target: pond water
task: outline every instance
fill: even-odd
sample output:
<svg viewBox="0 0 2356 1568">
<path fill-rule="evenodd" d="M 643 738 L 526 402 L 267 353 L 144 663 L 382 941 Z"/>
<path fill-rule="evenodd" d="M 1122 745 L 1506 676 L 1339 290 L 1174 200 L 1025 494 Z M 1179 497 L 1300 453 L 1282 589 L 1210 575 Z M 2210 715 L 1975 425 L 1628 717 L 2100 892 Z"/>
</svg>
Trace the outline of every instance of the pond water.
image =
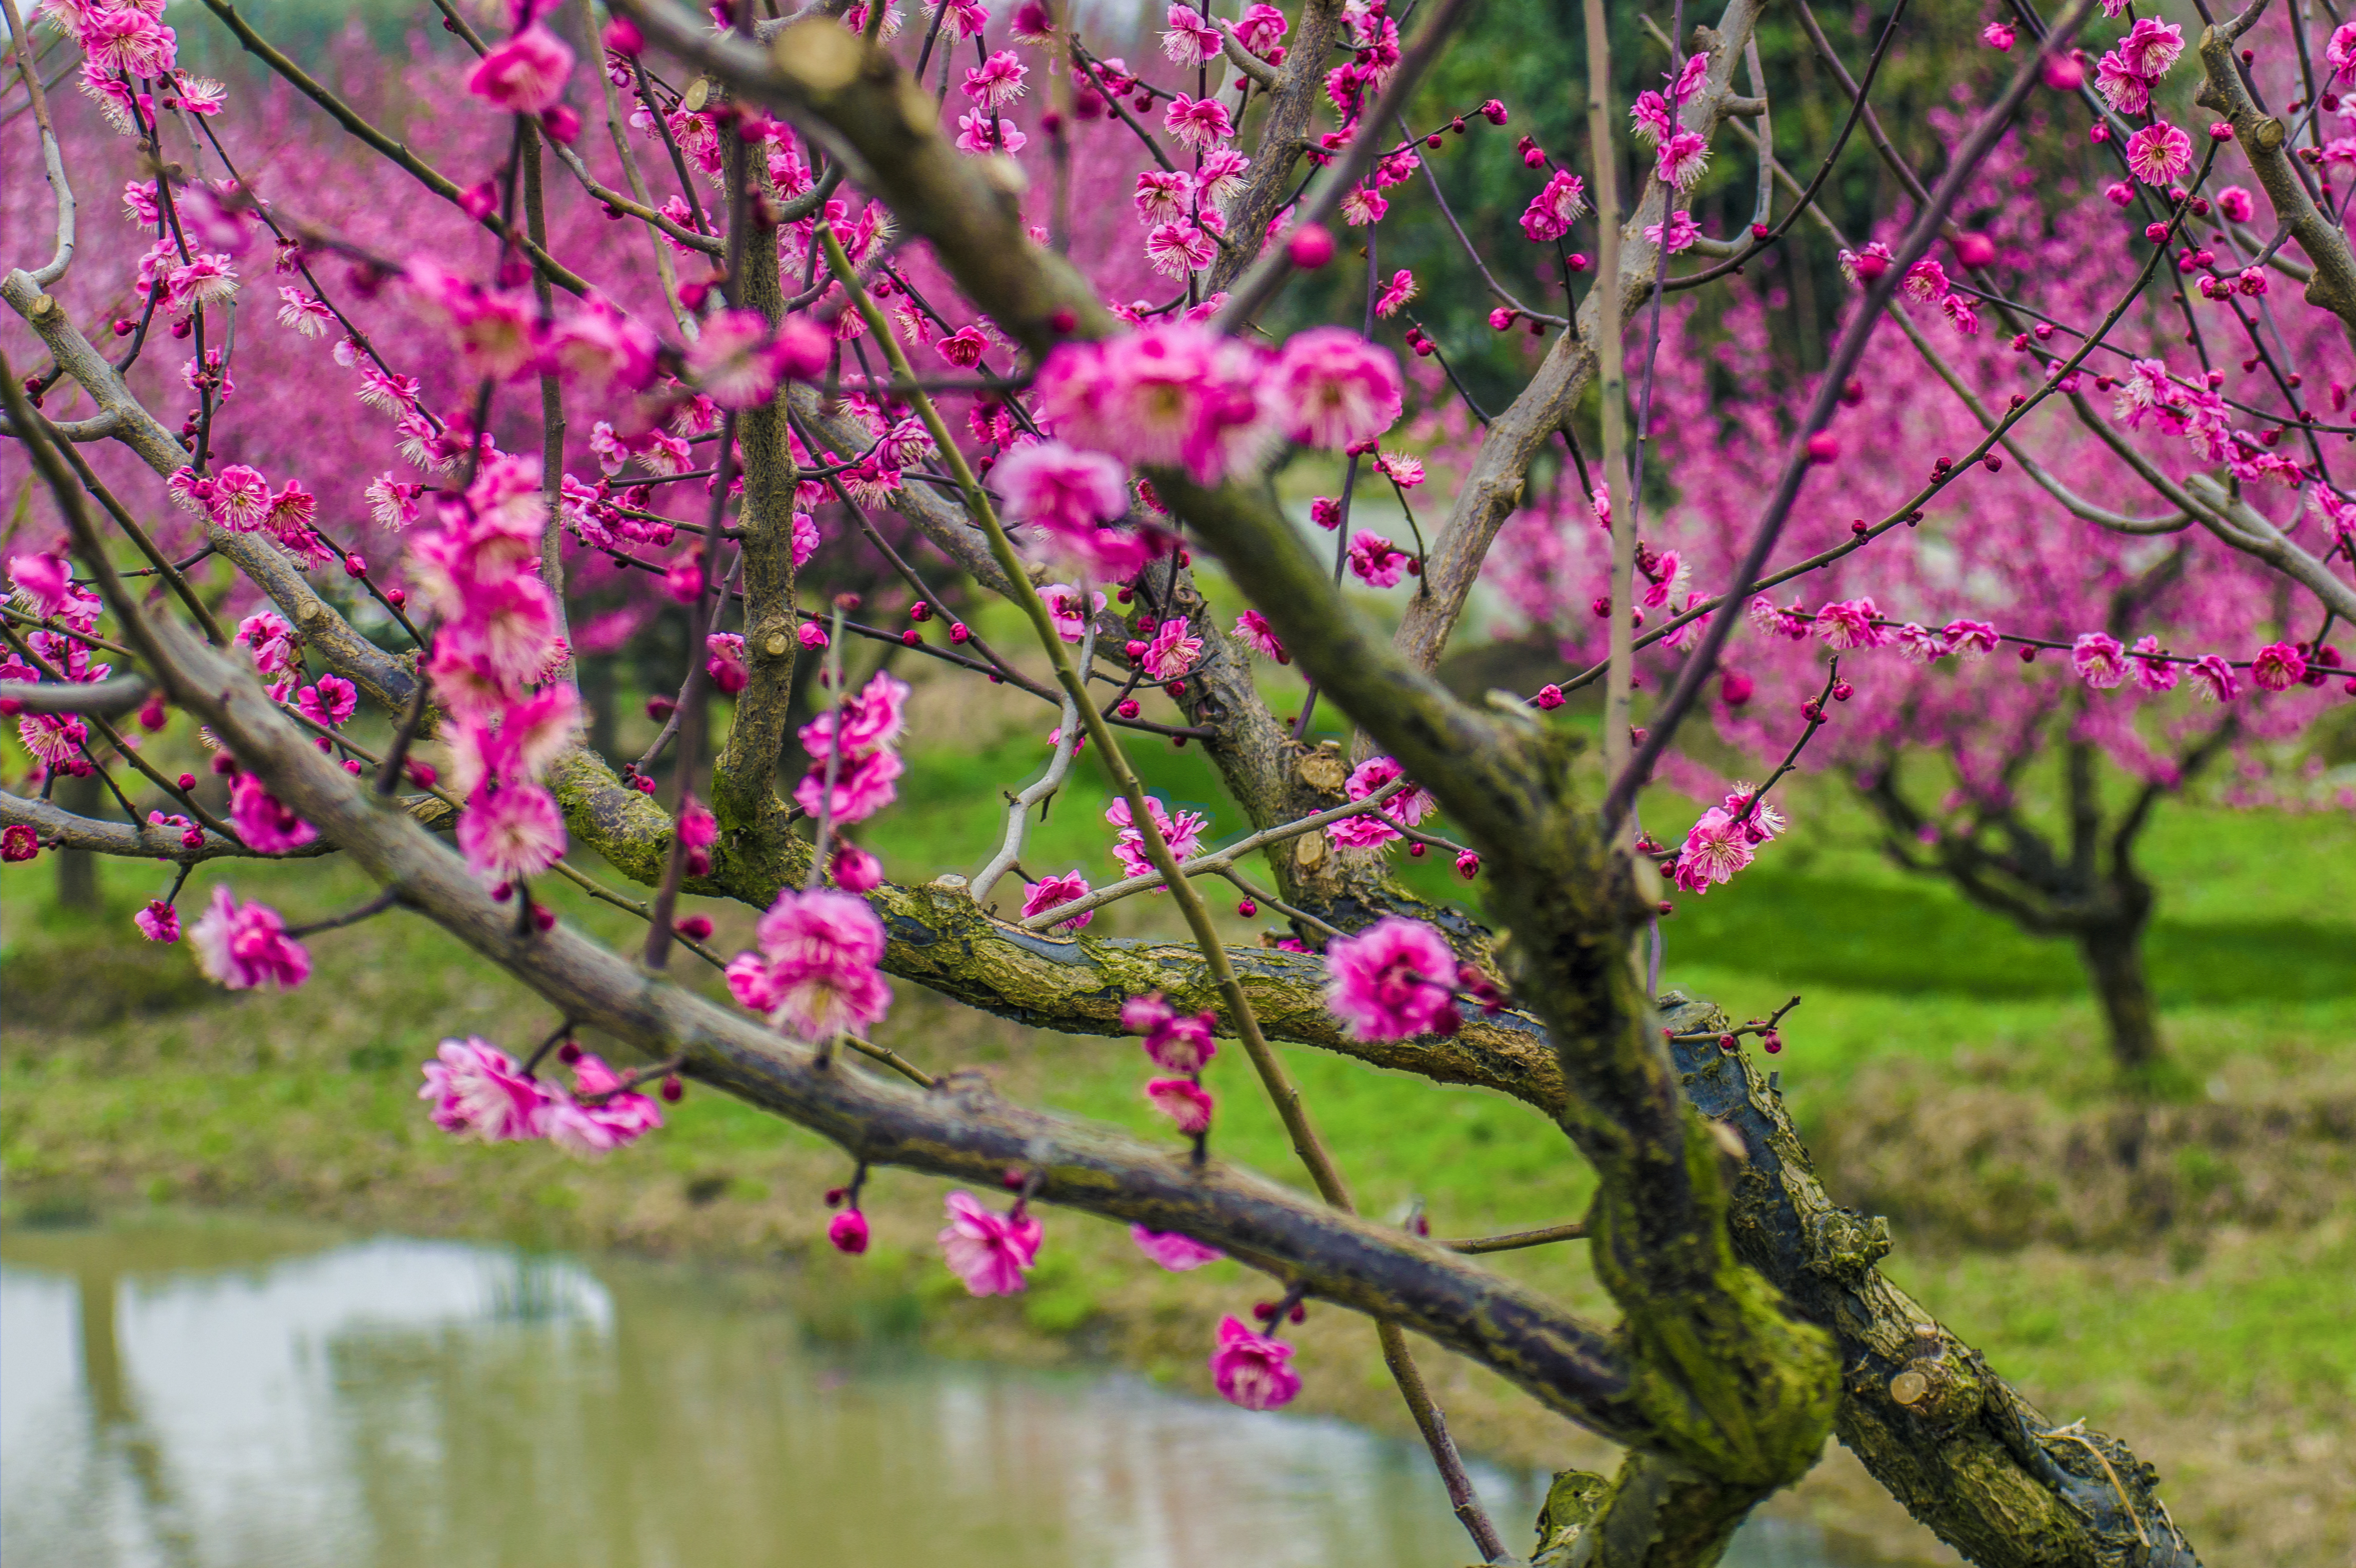
<svg viewBox="0 0 2356 1568">
<path fill-rule="evenodd" d="M 455 1243 L 194 1222 L 0 1235 L 0 1557 L 16 1568 L 786 1568 L 924 1562 L 973 1568 L 1444 1568 L 1472 1556 L 1419 1449 L 1333 1420 L 1248 1412 L 1167 1392 L 1125 1373 L 1043 1373 L 932 1359 L 890 1342 L 836 1348 L 708 1274 Z M 1729 1562 L 1745 1568 L 1835 1568 L 1808 1528 L 1763 1519 L 1748 1526 Z M 1512 1543 L 1526 1550 L 1545 1477 L 1479 1466 L 1476 1481 Z"/>
</svg>

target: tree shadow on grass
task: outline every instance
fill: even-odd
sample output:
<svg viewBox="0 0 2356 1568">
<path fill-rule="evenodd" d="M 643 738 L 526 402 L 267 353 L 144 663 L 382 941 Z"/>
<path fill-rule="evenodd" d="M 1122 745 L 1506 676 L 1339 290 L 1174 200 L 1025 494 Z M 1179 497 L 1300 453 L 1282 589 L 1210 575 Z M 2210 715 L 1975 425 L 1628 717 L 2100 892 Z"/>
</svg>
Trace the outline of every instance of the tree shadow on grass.
<svg viewBox="0 0 2356 1568">
<path fill-rule="evenodd" d="M 2064 940 L 2032 938 L 2003 919 L 1932 888 L 1861 887 L 1842 880 L 1753 870 L 1704 897 L 1682 897 L 1663 930 L 1671 954 L 1732 970 L 1769 974 L 1793 983 L 1815 983 L 1888 993 L 1951 993 L 1998 1000 L 2079 995 L 2088 984 L 2072 946 Z M 2356 927 L 2282 919 L 2191 923 L 2171 921 L 2162 915 L 2147 935 L 2147 959 L 2157 999 L 2162 1006 L 2317 1002 L 2343 997 L 2356 962 Z"/>
</svg>

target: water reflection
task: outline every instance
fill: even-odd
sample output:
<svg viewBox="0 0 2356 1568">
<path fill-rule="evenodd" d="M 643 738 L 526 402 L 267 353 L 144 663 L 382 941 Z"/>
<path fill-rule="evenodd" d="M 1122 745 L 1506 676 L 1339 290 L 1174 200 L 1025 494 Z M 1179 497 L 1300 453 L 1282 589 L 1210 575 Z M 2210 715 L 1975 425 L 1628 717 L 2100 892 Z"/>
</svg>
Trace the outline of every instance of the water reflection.
<svg viewBox="0 0 2356 1568">
<path fill-rule="evenodd" d="M 657 1568 L 948 1561 L 967 1568 L 1181 1568 L 1247 1563 L 1269 1568 L 1423 1568 L 1464 1561 L 1466 1546 L 1418 1451 L 1335 1422 L 1248 1413 L 1170 1395 L 1125 1375 L 1047 1375 L 941 1362 L 899 1349 L 845 1355 L 813 1346 L 785 1314 L 746 1309 L 709 1280 L 685 1273 L 588 1264 L 492 1247 L 192 1225 L 66 1233 L 17 1231 L 0 1240 L 0 1558 L 46 1568 Z M 1476 1478 L 1516 1541 L 1536 1509 L 1538 1477 L 1487 1467 Z M 1774 1524 L 1748 1530 L 1734 1562 L 1814 1568 L 1819 1551 Z"/>
</svg>

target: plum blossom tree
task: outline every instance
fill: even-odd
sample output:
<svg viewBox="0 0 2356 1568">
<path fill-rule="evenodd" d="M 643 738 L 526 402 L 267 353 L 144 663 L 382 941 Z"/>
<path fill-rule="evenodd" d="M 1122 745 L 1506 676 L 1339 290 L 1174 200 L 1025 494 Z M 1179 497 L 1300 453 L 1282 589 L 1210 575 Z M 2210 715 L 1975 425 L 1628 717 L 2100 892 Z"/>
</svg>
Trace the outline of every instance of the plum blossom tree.
<svg viewBox="0 0 2356 1568">
<path fill-rule="evenodd" d="M 1962 204 L 1991 216 L 1952 247 L 1988 285 L 1952 285 L 1936 261 L 1915 264 L 1897 326 L 1842 390 L 1828 451 L 1931 453 L 1931 480 L 1956 474 L 1955 488 L 1890 516 L 1908 487 L 1869 462 L 1826 462 L 1790 537 L 1824 558 L 1794 588 L 1756 595 L 1724 652 L 1711 714 L 1719 735 L 1770 770 L 1813 705 L 1842 704 L 1801 764 L 1847 775 L 1884 827 L 1887 854 L 2037 934 L 2069 939 L 2082 955 L 2120 1069 L 2147 1076 L 2163 1057 L 2141 946 L 2158 893 L 2136 862 L 2136 843 L 2159 801 L 2232 765 L 2221 798 L 2238 803 L 2348 810 L 2356 800 L 2298 740 L 2348 693 L 2331 596 L 2293 594 L 2278 569 L 2196 526 L 2170 495 L 2200 496 L 2221 464 L 2244 504 L 2291 493 L 2286 536 L 2310 542 L 2325 561 L 2347 555 L 2346 501 L 2283 449 L 2329 473 L 2322 435 L 2301 434 L 2297 382 L 2312 375 L 2344 392 L 2349 373 L 2339 324 L 2318 311 L 2278 318 L 2220 262 L 2233 285 L 2212 296 L 2268 328 L 2230 397 L 2225 370 L 2178 378 L 2164 360 L 2185 338 L 2181 310 L 2121 322 L 2104 339 L 2104 358 L 2059 377 L 2056 403 L 2022 421 L 1966 472 L 1956 461 L 2073 346 L 2061 322 L 2095 318 L 2132 290 L 2144 258 L 2118 249 L 2108 201 L 2043 209 L 2010 198 L 2037 177 L 2015 143 L 1987 157 Z M 1689 643 L 1705 582 L 1730 574 L 1749 535 L 1748 498 L 1772 482 L 1787 437 L 1777 398 L 1722 389 L 1772 386 L 1783 378 L 1765 330 L 1772 284 L 1673 318 L 1655 399 L 1661 456 L 1676 494 L 1638 548 L 1634 618 L 1670 661 Z M 1586 498 L 1570 494 L 1515 515 L 1494 559 L 1495 580 L 1526 617 L 1558 632 L 1566 654 L 1591 666 L 1603 658 L 1610 544 Z M 1746 866 L 1772 833 L 1756 816 L 1736 835 L 1706 815 L 1665 867 L 1697 896 Z M 2040 278 L 2036 318 L 2010 337 L 1958 317 Z M 2150 489 L 2158 514 L 2132 517 L 2101 501 Z M 1894 229 L 1848 262 L 1855 277 L 1885 260 Z M 2158 24 L 2147 18 L 2101 62 L 2105 72 Z M 2249 190 L 2224 187 L 2217 208 L 2248 212 Z M 1825 668 L 1837 655 L 1843 677 L 1826 693 Z"/>
<path fill-rule="evenodd" d="M 1653 995 L 1636 961 L 1662 891 L 1736 875 L 1783 826 L 1775 783 L 1825 730 L 1869 749 L 1969 653 L 2052 643 L 2072 672 L 1945 698 L 2114 756 L 2147 779 L 2294 732 L 2324 696 L 2331 618 L 2353 615 L 2345 502 L 2321 455 L 2339 403 L 2300 392 L 2356 319 L 2356 272 L 2308 113 L 2295 133 L 2258 106 L 2263 91 L 2329 106 L 2294 73 L 2356 58 L 2356 27 L 2256 62 L 2265 8 L 2211 26 L 2201 42 L 2206 139 L 2173 126 L 2133 84 L 2159 80 L 2181 48 L 2137 19 L 2099 69 L 2074 44 L 2094 7 L 1992 30 L 1933 187 L 1900 164 L 1905 203 L 1854 256 L 1859 294 L 1815 379 L 1714 399 L 1696 371 L 1757 352 L 1756 303 L 1730 284 L 1665 358 L 1669 295 L 1719 284 L 1775 251 L 1859 134 L 1895 158 L 1870 113 L 1894 11 L 1860 77 L 1821 45 L 1847 98 L 1807 182 L 1777 160 L 1749 0 L 1689 33 L 1676 10 L 1661 88 L 1610 102 L 1613 38 L 1589 0 L 1587 145 L 1524 145 L 1535 299 L 1512 294 L 1448 208 L 1439 168 L 1455 138 L 1507 134 L 1501 100 L 1432 106 L 1417 91 L 1470 21 L 1463 0 L 1253 5 L 1233 18 L 1173 5 L 1158 48 L 1113 57 L 1066 6 L 942 0 L 926 16 L 868 2 L 757 20 L 751 6 L 516 3 L 480 30 L 442 7 L 449 55 L 421 54 L 410 83 L 439 113 L 405 142 L 274 46 L 230 0 L 209 19 L 278 81 L 269 95 L 198 79 L 146 0 L 51 0 L 29 25 L 8 0 L 11 242 L 43 233 L 50 253 L 2 277 L 6 447 L 44 510 L 13 544 L 0 689 L 27 759 L 20 791 L 0 793 L 12 862 L 63 849 L 140 857 L 177 868 L 137 923 L 148 940 L 182 936 L 187 873 L 210 861 L 343 855 L 381 888 L 359 908 L 294 922 L 220 886 L 184 934 L 223 986 L 300 985 L 333 929 L 399 908 L 501 964 L 558 1015 L 533 1049 L 456 1037 L 423 1069 L 425 1114 L 453 1135 L 600 1155 L 655 1134 L 691 1079 L 820 1131 L 852 1156 L 829 1238 L 868 1245 L 859 1197 L 883 1167 L 962 1180 L 937 1239 L 946 1266 L 976 1295 L 1024 1290 L 1050 1208 L 1130 1226 L 1152 1265 L 1183 1270 L 1226 1255 L 1280 1289 L 1205 1335 L 1212 1380 L 1226 1399 L 1267 1410 L 1297 1397 L 1305 1375 L 1283 1335 L 1312 1299 L 1365 1315 L 1475 1549 L 1509 1557 L 1419 1369 L 1410 1333 L 1474 1359 L 1624 1447 L 1611 1486 L 1548 1510 L 1538 1561 L 1676 1567 L 1714 1562 L 1748 1512 L 1814 1464 L 1833 1432 L 1941 1536 L 1984 1564 L 2198 1561 L 2124 1442 L 2050 1421 L 1878 1269 L 1886 1227 L 1837 1207 L 1819 1182 L 1746 1039 L 1781 1048 L 1781 1018 Z M 1506 1238 L 1440 1240 L 1358 1213 L 1273 1039 L 1498 1091 L 1530 1106 L 1595 1168 L 1583 1219 Z M 853 677 L 853 639 L 1036 698 L 1053 714 L 1041 773 L 1016 794 L 981 872 L 906 887 L 856 841 L 894 808 L 909 687 L 890 672 Z M 899 982 L 1078 1034 L 1136 1036 L 1158 1142 L 1007 1102 L 874 1039 Z M 1587 673 L 1475 707 L 1431 679 L 1473 583 L 1510 517 L 1544 615 L 1595 586 L 1604 660 Z M 1536 366 L 1508 407 L 1475 409 L 1410 306 L 1440 281 L 1389 271 L 1380 236 L 1428 198 Z M 1673 856 L 1638 837 L 1635 791 L 1713 689 L 1730 731 L 1784 761 L 1718 805 Z M 2019 231 L 1966 227 L 2007 138 L 2090 126 L 2121 165 L 2106 201 L 2014 217 Z M 1025 874 L 1021 915 L 999 914 L 1032 807 L 1060 789 L 1085 746 L 1119 798 L 1106 816 L 1114 881 Z M 676 629 L 652 749 L 610 760 L 584 740 L 584 660 Z M 1583 1238 L 1622 1317 L 1615 1329 L 1473 1262 L 1473 1254 Z M 1869 437 L 1961 449 L 1830 542 L 1794 518 L 1869 484 L 1841 454 Z M 1207 849 L 1213 823 L 1141 783 L 1130 747 L 1200 744 L 1248 826 Z M 1313 1197 L 1218 1155 L 1219 1094 L 1264 1093 L 1286 1126 Z M 1949 489 L 2005 457 L 2062 509 L 2035 531 L 2013 514 L 1901 532 Z M 1368 756 L 1309 744 L 1307 706 L 1288 730 L 1257 684 L 1254 658 L 1292 662 L 1370 742 Z M 1360 485 L 1391 486 L 1411 523 L 1429 458 L 1456 475 L 1448 514 L 1405 542 L 1351 523 Z M 1392 874 L 1390 853 L 1441 850 L 1481 883 L 1504 941 L 1463 910 L 1419 898 Z M 1963 763 L 1939 842 L 1968 843 L 2008 810 L 2009 753 Z M 534 889 L 561 877 L 636 914 L 636 953 L 606 950 L 558 918 Z M 2098 440 L 2170 510 L 2157 521 L 2086 499 L 2061 478 Z M 1694 213 L 1712 167 L 1762 148 L 1748 237 L 1712 238 Z M 1288 320 L 1291 283 L 1364 252 L 1364 306 L 1341 322 Z M 2268 366 L 2273 387 L 2236 388 L 2162 351 L 2162 331 L 2210 329 Z M 1293 447 L 1333 453 L 1345 476 L 1296 530 L 1266 483 Z M 1543 716 L 1599 679 L 1608 691 L 1604 784 Z M 951 616 L 962 595 L 1008 600 L 1027 623 L 1048 681 Z M 1217 875 L 1285 921 L 1266 946 L 1230 948 L 1198 881 Z M 1087 930 L 1095 910 L 1160 893 L 1188 941 L 1120 940 Z M 2004 247 L 2094 246 L 2099 232 L 2138 262 L 2056 281 Z M 682 895 L 730 897 L 764 911 L 732 961 Z M 880 558 L 908 596 L 904 625 L 878 625 L 844 574 Z M 1581 480 L 1567 502 L 1523 506 L 1534 462 L 1558 439 Z M 1389 642 L 1338 589 L 1351 572 L 1405 603 Z M 2265 239 L 2248 193 L 2210 192 L 2221 158 L 2245 161 L 2280 226 Z M 177 711 L 218 778 L 154 761 Z M 1194 575 L 1215 561 L 1249 607 L 1215 622 Z M 671 978 L 681 951 L 724 976 L 728 1008 Z M 1881 381 L 1885 355 L 1963 366 L 1901 387 Z M 98 778 L 118 809 L 67 810 L 61 778 Z M 78 204 L 94 180 L 125 182 L 112 227 Z M 1634 728 L 1641 657 L 1676 656 Z M 2196 283 L 2173 316 L 2154 296 L 2162 260 Z M 2219 699 L 2217 714 L 2158 705 L 2168 682 Z M 2154 459 L 2146 425 L 2189 440 L 2198 461 Z M 626 1070 L 574 1037 L 594 1027 L 642 1058 Z M 191 576 L 218 557 L 240 584 L 226 601 Z M 1644 537 L 1648 478 L 1680 499 Z M 1788 609 L 1773 595 L 1806 577 L 1816 595 Z"/>
</svg>

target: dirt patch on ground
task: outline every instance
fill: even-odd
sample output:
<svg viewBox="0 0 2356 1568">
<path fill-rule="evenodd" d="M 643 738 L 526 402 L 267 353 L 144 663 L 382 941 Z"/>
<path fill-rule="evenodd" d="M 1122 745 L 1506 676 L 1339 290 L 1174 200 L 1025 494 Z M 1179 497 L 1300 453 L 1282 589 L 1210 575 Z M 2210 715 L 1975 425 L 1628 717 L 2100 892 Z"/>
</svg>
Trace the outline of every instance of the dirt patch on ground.
<svg viewBox="0 0 2356 1568">
<path fill-rule="evenodd" d="M 2251 1229 L 2314 1226 L 2335 1210 L 2356 1182 L 2356 1091 L 2289 1080 L 2263 1087 L 2256 1097 L 2177 1104 L 2124 1101 L 2074 1111 L 2005 1087 L 1961 1088 L 1919 1063 L 1893 1061 L 1862 1071 L 1839 1116 L 1828 1118 L 1812 1140 L 1820 1167 L 1845 1202 L 1888 1216 L 1909 1234 L 1939 1243 L 2008 1250 L 2040 1242 L 2075 1250 L 2198 1245 L 2201 1233 L 2229 1226 Z"/>
</svg>

